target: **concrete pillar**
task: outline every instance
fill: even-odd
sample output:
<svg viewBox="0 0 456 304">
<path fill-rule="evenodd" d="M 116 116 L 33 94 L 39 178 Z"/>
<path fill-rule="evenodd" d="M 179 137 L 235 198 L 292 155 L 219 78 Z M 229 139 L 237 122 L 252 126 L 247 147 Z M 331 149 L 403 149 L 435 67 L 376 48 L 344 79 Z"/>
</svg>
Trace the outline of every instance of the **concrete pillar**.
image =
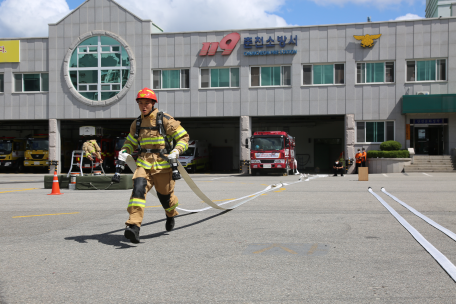
<svg viewBox="0 0 456 304">
<path fill-rule="evenodd" d="M 60 131 L 60 121 L 56 119 L 49 119 L 49 161 L 58 161 L 57 173 L 61 173 L 61 165 L 62 165 L 60 161 L 61 148 Z M 51 165 L 49 174 L 53 174 L 55 170 L 55 166 Z"/>
<path fill-rule="evenodd" d="M 355 150 L 354 146 L 355 142 L 355 125 L 354 114 L 347 114 L 345 117 L 345 125 L 344 123 L 345 131 L 345 159 L 351 158 L 354 159 L 355 157 Z M 348 168 L 348 170 L 347 174 L 353 173 L 354 169 L 355 169 L 355 165 L 354 164 Z"/>
<path fill-rule="evenodd" d="M 252 126 L 252 120 L 250 116 L 241 116 L 240 119 L 240 151 L 239 156 L 240 154 L 240 159 L 241 165 L 243 161 L 250 160 L 250 140 L 249 143 L 249 148 L 244 147 L 246 146 L 245 141 L 251 137 L 252 133 L 251 134 Z M 247 165 L 242 165 L 241 168 L 242 173 L 245 174 L 249 174 L 249 166 Z"/>
</svg>

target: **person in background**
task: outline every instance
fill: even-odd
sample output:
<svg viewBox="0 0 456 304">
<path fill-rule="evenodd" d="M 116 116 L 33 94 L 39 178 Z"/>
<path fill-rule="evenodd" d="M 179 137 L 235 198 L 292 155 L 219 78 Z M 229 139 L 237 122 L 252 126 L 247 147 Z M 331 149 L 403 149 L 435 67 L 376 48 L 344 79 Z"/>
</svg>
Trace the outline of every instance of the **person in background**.
<svg viewBox="0 0 456 304">
<path fill-rule="evenodd" d="M 358 153 L 355 155 L 356 165 L 356 169 L 355 174 L 358 174 L 358 168 L 362 166 L 362 154 L 360 149 L 358 149 Z"/>
<path fill-rule="evenodd" d="M 364 147 L 363 149 L 362 147 L 362 167 L 366 167 L 367 154 Z"/>
<path fill-rule="evenodd" d="M 344 174 L 343 173 L 343 166 L 341 162 L 337 159 L 334 164 L 333 166 L 333 170 L 334 174 L 333 176 L 337 176 L 339 172 L 343 178 Z"/>
<path fill-rule="evenodd" d="M 103 161 L 100 152 L 102 151 L 101 150 L 96 141 L 97 140 L 92 139 L 91 140 L 87 140 L 83 145 L 82 149 L 85 153 L 84 152 L 84 157 L 86 157 L 90 160 L 93 161 L 94 159 L 94 157 L 96 157 L 100 160 L 100 164 L 104 162 Z"/>
</svg>

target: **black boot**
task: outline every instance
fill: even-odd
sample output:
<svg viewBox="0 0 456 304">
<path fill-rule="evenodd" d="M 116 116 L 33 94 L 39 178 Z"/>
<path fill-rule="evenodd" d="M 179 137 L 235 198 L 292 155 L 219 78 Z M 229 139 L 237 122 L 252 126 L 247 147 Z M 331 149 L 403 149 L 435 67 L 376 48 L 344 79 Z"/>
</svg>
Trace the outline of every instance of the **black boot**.
<svg viewBox="0 0 456 304">
<path fill-rule="evenodd" d="M 140 241 L 139 235 L 140 227 L 139 227 L 135 225 L 130 225 L 125 229 L 124 236 L 128 239 L 133 243 L 139 243 Z"/>
<path fill-rule="evenodd" d="M 165 226 L 167 231 L 172 231 L 174 227 L 175 224 L 174 217 L 169 217 L 167 216 L 166 222 Z"/>
</svg>

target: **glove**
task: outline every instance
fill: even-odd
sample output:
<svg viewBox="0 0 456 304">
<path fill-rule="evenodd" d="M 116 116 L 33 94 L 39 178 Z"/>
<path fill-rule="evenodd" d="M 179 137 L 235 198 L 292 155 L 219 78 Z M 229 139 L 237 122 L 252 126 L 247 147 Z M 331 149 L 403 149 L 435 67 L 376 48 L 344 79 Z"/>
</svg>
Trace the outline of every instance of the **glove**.
<svg viewBox="0 0 456 304">
<path fill-rule="evenodd" d="M 122 160 L 124 163 L 129 155 L 130 154 L 126 153 L 126 150 L 124 150 L 120 152 L 118 158 L 121 162 Z"/>
<path fill-rule="evenodd" d="M 174 148 L 168 156 L 168 159 L 175 159 L 179 157 L 179 150 L 175 149 Z"/>
</svg>

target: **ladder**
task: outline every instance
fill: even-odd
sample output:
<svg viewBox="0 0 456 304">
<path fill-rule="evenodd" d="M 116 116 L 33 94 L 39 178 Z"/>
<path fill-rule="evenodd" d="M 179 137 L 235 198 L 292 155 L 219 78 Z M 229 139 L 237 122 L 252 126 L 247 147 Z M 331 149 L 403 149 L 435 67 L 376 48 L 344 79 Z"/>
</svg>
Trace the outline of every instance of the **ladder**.
<svg viewBox="0 0 456 304">
<path fill-rule="evenodd" d="M 79 166 L 79 170 L 82 177 L 83 175 L 83 161 L 84 157 L 83 157 L 85 152 L 82 150 L 74 150 L 72 153 L 71 163 L 69 173 L 68 171 L 67 177 L 69 177 L 72 172 L 76 172 L 74 171 L 73 170 L 74 166 Z M 91 162 L 90 168 L 91 166 L 91 174 L 93 175 L 94 166 L 93 165 L 93 161 L 89 161 Z M 106 175 L 102 166 L 100 163 L 100 167 L 104 175 L 105 177 Z M 78 158 L 80 159 L 79 162 L 74 160 Z"/>
<path fill-rule="evenodd" d="M 68 178 L 72 172 L 73 168 L 73 167 L 78 165 L 77 160 L 75 163 L 75 159 L 79 157 L 80 159 L 79 163 L 80 173 L 82 177 L 83 175 L 82 166 L 84 151 L 82 150 L 74 150 L 72 153 L 70 169 L 67 175 Z"/>
</svg>

